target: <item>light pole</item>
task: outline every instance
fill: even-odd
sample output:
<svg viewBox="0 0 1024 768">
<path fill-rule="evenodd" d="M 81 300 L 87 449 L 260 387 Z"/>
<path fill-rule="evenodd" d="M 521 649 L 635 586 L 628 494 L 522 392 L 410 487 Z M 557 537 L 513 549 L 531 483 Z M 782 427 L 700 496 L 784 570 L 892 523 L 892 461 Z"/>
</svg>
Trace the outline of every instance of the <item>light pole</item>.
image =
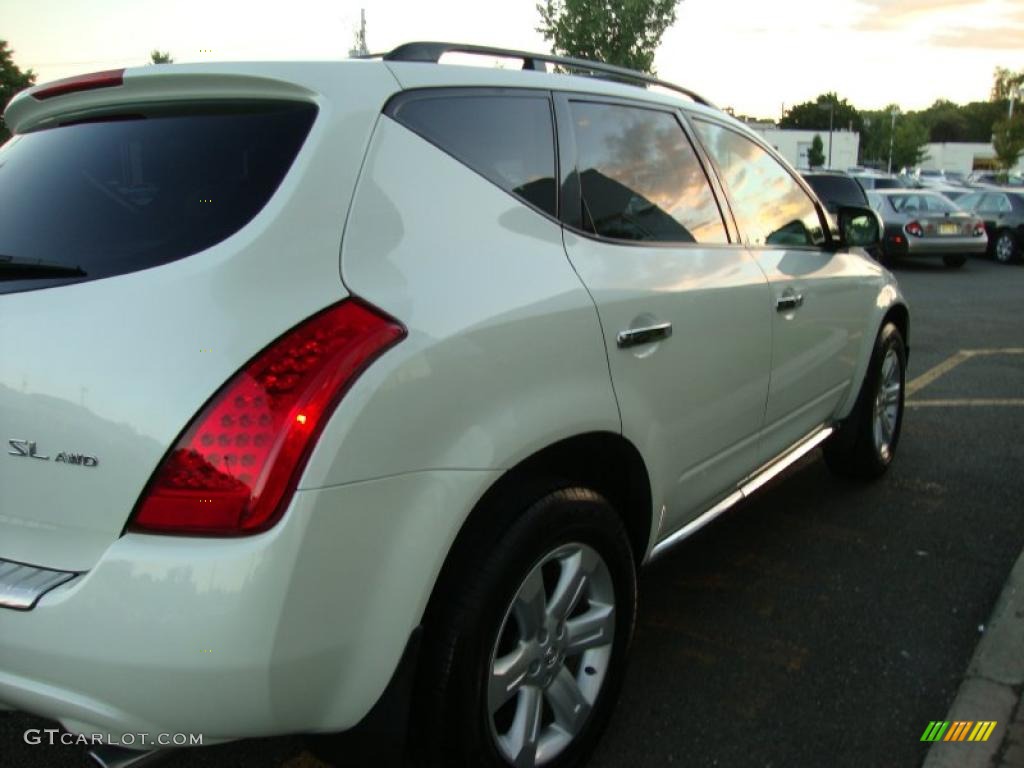
<svg viewBox="0 0 1024 768">
<path fill-rule="evenodd" d="M 899 109 L 893 109 L 891 112 L 891 118 L 890 141 L 888 165 L 888 173 L 892 174 L 892 162 L 894 139 L 894 131 L 896 118 L 899 113 Z"/>
</svg>

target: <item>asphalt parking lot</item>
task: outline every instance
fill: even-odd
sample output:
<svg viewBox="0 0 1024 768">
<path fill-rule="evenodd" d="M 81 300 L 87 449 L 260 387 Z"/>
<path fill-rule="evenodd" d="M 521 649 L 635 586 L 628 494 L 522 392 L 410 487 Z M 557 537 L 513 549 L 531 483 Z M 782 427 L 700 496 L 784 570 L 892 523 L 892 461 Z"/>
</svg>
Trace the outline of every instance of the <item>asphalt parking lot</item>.
<svg viewBox="0 0 1024 768">
<path fill-rule="evenodd" d="M 926 262 L 896 268 L 912 308 L 909 378 L 913 383 L 897 462 L 884 480 L 865 488 L 835 479 L 815 454 L 760 496 L 733 511 L 644 572 L 641 587 L 641 612 L 624 695 L 592 766 L 598 768 L 680 765 L 748 768 L 752 766 L 919 766 L 926 750 L 919 739 L 929 721 L 944 719 L 980 633 L 1024 540 L 1024 268 L 974 259 L 959 271 Z M 236 743 L 170 755 L 162 765 L 177 767 L 311 768 L 320 765 L 295 737 Z M 50 725 L 21 714 L 0 713 L 0 766 L 86 768 L 91 765 L 80 748 L 25 745 L 23 730 Z"/>
</svg>

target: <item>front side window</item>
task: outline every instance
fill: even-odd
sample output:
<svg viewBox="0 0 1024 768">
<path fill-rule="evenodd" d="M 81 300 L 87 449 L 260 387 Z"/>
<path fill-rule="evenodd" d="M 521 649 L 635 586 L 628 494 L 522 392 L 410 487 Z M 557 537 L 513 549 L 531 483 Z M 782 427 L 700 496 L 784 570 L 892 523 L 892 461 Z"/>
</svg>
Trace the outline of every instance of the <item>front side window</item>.
<svg viewBox="0 0 1024 768">
<path fill-rule="evenodd" d="M 583 207 L 583 227 L 598 235 L 620 240 L 689 243 L 728 243 L 721 214 L 704 171 L 693 148 L 675 117 L 669 113 L 625 106 L 585 102 L 571 102 Z"/>
<path fill-rule="evenodd" d="M 824 243 L 825 235 L 814 203 L 785 168 L 758 144 L 736 132 L 698 119 L 695 124 L 702 140 L 721 170 L 724 182 L 730 191 L 736 217 L 748 244 L 752 246 L 818 246 Z"/>
<path fill-rule="evenodd" d="M 546 94 L 525 92 L 510 95 L 468 92 L 432 94 L 414 91 L 388 107 L 389 115 L 503 189 L 551 216 L 556 216 L 555 157 L 553 128 L 550 101 Z"/>
</svg>

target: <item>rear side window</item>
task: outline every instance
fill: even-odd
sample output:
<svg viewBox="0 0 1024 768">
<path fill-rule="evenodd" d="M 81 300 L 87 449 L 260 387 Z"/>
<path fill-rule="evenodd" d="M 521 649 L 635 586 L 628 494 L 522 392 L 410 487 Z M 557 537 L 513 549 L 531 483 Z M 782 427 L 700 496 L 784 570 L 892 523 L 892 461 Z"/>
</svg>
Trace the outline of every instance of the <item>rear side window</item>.
<svg viewBox="0 0 1024 768">
<path fill-rule="evenodd" d="M 72 280 L 88 280 L 136 271 L 180 259 L 224 240 L 248 223 L 267 203 L 291 165 L 315 118 L 315 106 L 303 104 L 212 104 L 186 113 L 164 110 L 98 118 L 16 136 L 0 150 L 0 291 L 15 291 L 68 282 L 69 277 L 57 280 L 40 270 L 31 281 L 14 272 L 11 265 L 40 262 L 48 266 L 77 268 L 85 274 Z"/>
<path fill-rule="evenodd" d="M 547 95 L 534 93 L 498 94 L 473 92 L 433 94 L 413 91 L 402 95 L 388 105 L 387 114 L 503 189 L 553 217 L 557 215 L 556 201 L 554 134 L 550 101 Z"/>
<path fill-rule="evenodd" d="M 707 178 L 688 139 L 674 116 L 665 112 L 599 103 L 571 102 L 583 207 L 583 225 L 597 235 L 621 240 L 691 243 L 727 243 L 727 238 L 722 218 Z"/>
<path fill-rule="evenodd" d="M 721 170 L 724 182 L 731 192 L 735 215 L 750 246 L 817 246 L 824 242 L 824 231 L 813 201 L 785 168 L 765 150 L 753 141 L 729 129 L 698 120 L 695 124 L 701 139 Z"/>
</svg>

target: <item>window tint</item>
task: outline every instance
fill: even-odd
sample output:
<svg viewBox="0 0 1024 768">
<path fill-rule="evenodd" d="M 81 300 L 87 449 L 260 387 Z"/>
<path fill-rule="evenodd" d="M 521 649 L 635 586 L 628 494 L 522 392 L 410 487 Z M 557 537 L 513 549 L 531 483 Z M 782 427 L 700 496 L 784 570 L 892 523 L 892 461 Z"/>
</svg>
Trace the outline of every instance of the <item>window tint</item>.
<svg viewBox="0 0 1024 768">
<path fill-rule="evenodd" d="M 725 243 L 727 238 L 720 212 L 705 174 L 688 139 L 674 116 L 665 112 L 606 104 L 571 102 L 584 214 L 584 226 L 605 237 L 635 241 Z"/>
<path fill-rule="evenodd" d="M 785 168 L 763 149 L 751 140 L 733 131 L 698 120 L 696 125 L 703 142 L 720 167 L 726 184 L 730 190 L 736 216 L 749 244 L 754 246 L 771 245 L 809 246 L 823 244 L 825 236 L 814 203 Z"/>
<path fill-rule="evenodd" d="M 0 254 L 18 261 L 39 260 L 85 271 L 77 280 L 98 278 L 140 270 L 179 259 L 216 244 L 240 229 L 263 208 L 288 170 L 308 132 L 317 110 L 310 104 L 231 106 L 220 104 L 189 112 L 143 111 L 60 126 L 18 136 L 0 148 Z M 42 288 L 58 280 L 0 280 L 0 291 Z"/>
<path fill-rule="evenodd" d="M 831 212 L 835 212 L 840 206 L 858 206 L 862 207 L 866 205 L 865 193 L 856 180 L 847 177 L 822 175 L 806 175 L 804 178 Z"/>
<path fill-rule="evenodd" d="M 389 114 L 407 127 L 419 134 L 500 187 L 553 216 L 556 214 L 555 155 L 550 101 L 547 96 L 530 94 L 502 95 L 471 93 L 449 95 L 414 94 L 411 98 L 399 100 Z"/>
</svg>

